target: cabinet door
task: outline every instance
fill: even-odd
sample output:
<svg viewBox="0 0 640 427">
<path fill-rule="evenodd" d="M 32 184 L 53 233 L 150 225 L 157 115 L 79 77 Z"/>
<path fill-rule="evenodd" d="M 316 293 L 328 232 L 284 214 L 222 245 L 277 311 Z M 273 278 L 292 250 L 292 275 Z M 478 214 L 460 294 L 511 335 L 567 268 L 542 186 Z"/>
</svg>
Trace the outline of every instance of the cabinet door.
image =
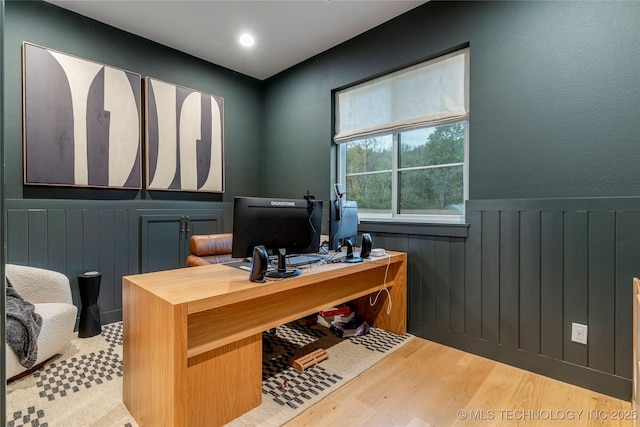
<svg viewBox="0 0 640 427">
<path fill-rule="evenodd" d="M 185 233 L 182 229 L 184 215 L 150 215 L 141 217 L 141 273 L 178 268 L 182 266 L 181 255 L 182 257 L 185 237 Z"/>
<path fill-rule="evenodd" d="M 188 239 L 193 235 L 198 235 L 215 234 L 219 233 L 221 228 L 220 223 L 221 222 L 219 217 L 214 217 L 210 215 L 198 214 L 193 215 L 187 215 L 186 218 L 188 219 L 186 232 L 187 236 L 187 241 L 186 254 L 189 255 Z"/>
<path fill-rule="evenodd" d="M 183 214 L 141 215 L 141 245 L 140 249 L 141 263 L 141 273 L 186 267 L 186 257 L 190 254 L 189 239 L 193 234 L 211 234 L 218 233 L 221 228 L 221 217 L 216 214 L 187 213 Z"/>
</svg>

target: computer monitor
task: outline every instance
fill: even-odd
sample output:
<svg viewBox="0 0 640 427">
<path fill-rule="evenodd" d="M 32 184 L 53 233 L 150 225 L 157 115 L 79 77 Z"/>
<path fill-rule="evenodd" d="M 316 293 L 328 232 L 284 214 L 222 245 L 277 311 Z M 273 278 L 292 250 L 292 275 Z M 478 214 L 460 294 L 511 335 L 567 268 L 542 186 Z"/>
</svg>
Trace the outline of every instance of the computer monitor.
<svg viewBox="0 0 640 427">
<path fill-rule="evenodd" d="M 267 271 L 267 277 L 278 278 L 292 277 L 301 274 L 298 269 L 286 269 L 286 256 L 292 254 L 318 253 L 319 249 L 322 220 L 322 201 L 311 199 L 298 199 L 243 197 L 234 197 L 232 256 L 236 258 L 252 257 L 254 247 L 262 245 L 272 254 L 278 256 L 278 267 L 276 271 Z"/>
<path fill-rule="evenodd" d="M 353 252 L 353 246 L 357 243 L 358 227 L 358 223 L 357 202 L 338 199 L 330 202 L 329 239 L 329 250 L 337 251 L 346 245 L 347 253 L 343 261 L 350 262 L 361 262 L 361 258 L 354 257 Z"/>
</svg>

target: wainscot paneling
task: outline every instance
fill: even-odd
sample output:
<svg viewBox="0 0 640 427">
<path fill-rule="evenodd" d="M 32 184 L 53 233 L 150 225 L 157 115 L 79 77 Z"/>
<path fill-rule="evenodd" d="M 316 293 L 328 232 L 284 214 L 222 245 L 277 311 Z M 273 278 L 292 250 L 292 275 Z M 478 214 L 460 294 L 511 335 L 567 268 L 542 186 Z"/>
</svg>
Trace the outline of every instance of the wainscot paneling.
<svg viewBox="0 0 640 427">
<path fill-rule="evenodd" d="M 154 263 L 155 269 L 180 267 L 173 263 L 163 266 L 162 259 L 151 258 L 161 249 L 184 258 L 188 255 L 188 235 L 183 233 L 175 247 L 150 247 L 148 243 L 148 230 L 142 230 L 144 217 L 147 222 L 157 218 L 182 215 L 190 218 L 191 233 L 212 229 L 216 232 L 230 231 L 231 227 L 231 206 L 227 203 L 120 201 L 41 200 L 16 199 L 6 201 L 5 229 L 6 233 L 6 263 L 28 265 L 63 272 L 70 280 L 74 304 L 81 308 L 77 277 L 87 271 L 99 271 L 102 275 L 99 302 L 102 323 L 122 320 L 122 276 L 140 273 L 148 263 Z M 205 219 L 215 225 L 205 228 L 199 224 Z M 180 223 L 175 223 L 175 234 L 179 234 Z"/>
<path fill-rule="evenodd" d="M 584 199 L 475 200 L 467 202 L 466 225 L 381 224 L 362 222 L 359 230 L 372 233 L 374 246 L 408 252 L 408 329 L 413 334 L 535 372 L 624 399 L 630 398 L 632 366 L 632 279 L 640 273 L 640 198 L 596 198 Z M 77 276 L 88 270 L 100 270 L 103 276 L 99 301 L 104 322 L 121 319 L 121 279 L 123 275 L 139 273 L 145 256 L 141 225 L 143 218 L 166 215 L 201 215 L 207 211 L 207 224 L 222 232 L 231 230 L 231 207 L 230 203 L 38 200 L 6 200 L 7 262 L 49 268 L 65 273 L 71 279 L 74 301 L 78 304 Z M 571 322 L 588 325 L 588 345 L 578 344 L 571 341 Z"/>
<path fill-rule="evenodd" d="M 70 279 L 74 304 L 81 308 L 78 288 L 77 277 L 87 271 L 98 271 L 102 274 L 99 305 L 103 322 L 107 323 L 118 319 L 121 315 L 121 277 L 128 273 L 128 245 L 122 245 L 130 231 L 127 222 L 127 211 L 122 209 L 95 208 L 39 209 L 22 209 L 8 208 L 6 217 L 7 243 L 7 263 L 35 266 L 62 272 Z"/>
<path fill-rule="evenodd" d="M 399 225 L 395 231 L 393 225 L 362 222 L 360 231 L 371 233 L 375 246 L 408 252 L 408 329 L 413 334 L 623 399 L 629 399 L 631 394 L 632 358 L 632 278 L 640 275 L 640 198 L 594 198 L 583 199 L 471 200 L 466 204 L 466 220 L 468 228 L 447 226 L 434 233 L 438 226 Z M 588 325 L 588 345 L 571 341 L 571 327 L 573 322 Z"/>
</svg>

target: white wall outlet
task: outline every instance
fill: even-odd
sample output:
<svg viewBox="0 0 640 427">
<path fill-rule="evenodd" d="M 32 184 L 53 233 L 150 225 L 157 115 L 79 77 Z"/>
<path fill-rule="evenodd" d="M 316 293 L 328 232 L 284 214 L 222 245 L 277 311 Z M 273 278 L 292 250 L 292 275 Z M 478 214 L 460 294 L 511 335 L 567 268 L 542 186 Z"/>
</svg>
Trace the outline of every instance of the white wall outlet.
<svg viewBox="0 0 640 427">
<path fill-rule="evenodd" d="M 583 344 L 587 344 L 587 340 L 588 326 L 576 323 L 572 323 L 572 334 L 571 338 L 573 342 L 575 342 Z"/>
</svg>

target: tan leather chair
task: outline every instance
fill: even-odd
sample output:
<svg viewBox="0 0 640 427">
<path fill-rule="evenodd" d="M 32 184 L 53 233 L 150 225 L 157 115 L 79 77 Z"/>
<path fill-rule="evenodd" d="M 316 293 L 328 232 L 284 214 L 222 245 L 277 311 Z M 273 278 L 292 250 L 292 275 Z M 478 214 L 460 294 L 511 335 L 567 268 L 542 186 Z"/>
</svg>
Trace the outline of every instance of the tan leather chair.
<svg viewBox="0 0 640 427">
<path fill-rule="evenodd" d="M 190 237 L 190 250 L 191 254 L 187 258 L 187 266 L 189 267 L 226 262 L 234 260 L 232 256 L 232 233 L 221 233 L 223 234 L 199 235 L 194 235 Z"/>
</svg>

